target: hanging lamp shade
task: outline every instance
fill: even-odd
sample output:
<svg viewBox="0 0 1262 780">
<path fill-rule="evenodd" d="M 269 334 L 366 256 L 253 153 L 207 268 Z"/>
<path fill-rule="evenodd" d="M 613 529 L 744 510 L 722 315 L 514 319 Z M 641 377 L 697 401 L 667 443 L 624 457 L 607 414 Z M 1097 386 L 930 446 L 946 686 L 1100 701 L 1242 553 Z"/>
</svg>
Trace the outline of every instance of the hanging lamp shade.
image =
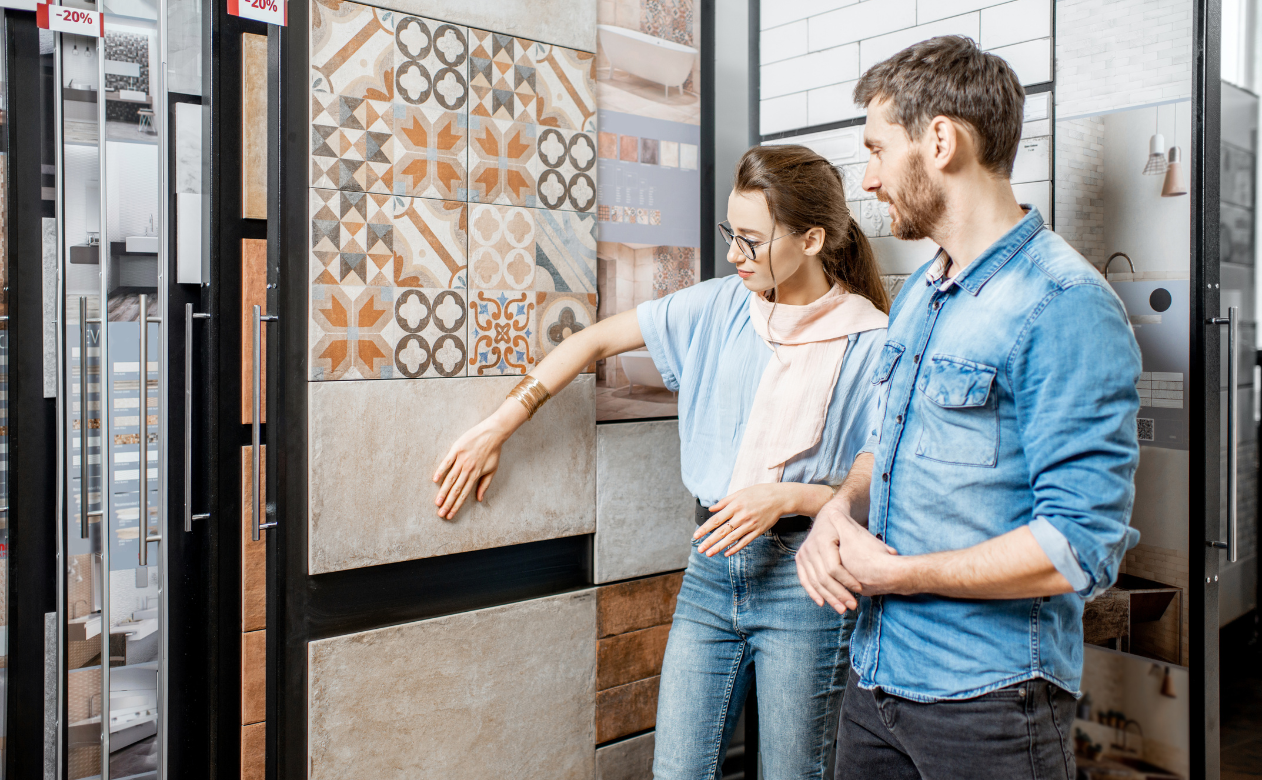
<svg viewBox="0 0 1262 780">
<path fill-rule="evenodd" d="M 1186 180 L 1182 172 L 1181 155 L 1181 149 L 1177 145 L 1169 148 L 1168 159 L 1162 191 L 1162 197 L 1173 197 L 1187 194 Z"/>
<path fill-rule="evenodd" d="M 1142 175 L 1160 175 L 1165 173 L 1167 169 L 1166 147 L 1164 138 L 1159 132 L 1150 137 L 1150 152 Z"/>
</svg>

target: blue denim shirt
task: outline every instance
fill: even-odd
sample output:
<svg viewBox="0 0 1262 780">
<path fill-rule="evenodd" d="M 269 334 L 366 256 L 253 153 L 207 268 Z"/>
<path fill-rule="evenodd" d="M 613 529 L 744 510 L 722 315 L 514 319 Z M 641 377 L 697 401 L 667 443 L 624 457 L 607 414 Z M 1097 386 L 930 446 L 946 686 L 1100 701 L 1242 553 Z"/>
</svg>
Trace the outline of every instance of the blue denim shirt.
<svg viewBox="0 0 1262 780">
<path fill-rule="evenodd" d="M 1055 597 L 1005 600 L 956 599 L 930 595 L 860 598 L 860 617 L 852 642 L 852 664 L 861 686 L 920 701 L 970 698 L 1031 678 L 1044 678 L 1075 694 L 1082 678 L 1083 601 L 1114 583 L 1123 553 L 1138 542 L 1138 532 L 1129 527 L 1138 454 L 1136 422 L 1141 357 L 1122 304 L 1098 272 L 1045 224 L 1038 211 L 1029 206 L 1027 216 L 951 281 L 943 279 L 944 253 L 908 280 L 893 306 L 886 343 L 872 381 L 881 389 L 879 423 L 866 448 L 875 454 L 868 529 L 904 555 L 963 549 L 1028 525 L 1054 565 L 1079 590 Z"/>
</svg>

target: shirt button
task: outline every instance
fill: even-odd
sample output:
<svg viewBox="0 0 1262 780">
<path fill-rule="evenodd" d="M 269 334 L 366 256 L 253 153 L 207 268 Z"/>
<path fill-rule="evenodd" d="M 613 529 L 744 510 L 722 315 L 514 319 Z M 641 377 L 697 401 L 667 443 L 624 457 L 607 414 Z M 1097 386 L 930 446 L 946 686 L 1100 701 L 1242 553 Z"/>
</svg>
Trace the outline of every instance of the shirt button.
<svg viewBox="0 0 1262 780">
<path fill-rule="evenodd" d="M 889 480 L 889 476 L 888 471 L 887 473 L 883 473 L 882 476 L 883 481 L 888 482 Z"/>
<path fill-rule="evenodd" d="M 918 363 L 920 360 L 921 356 L 918 354 L 913 357 L 914 363 Z"/>
<path fill-rule="evenodd" d="M 934 302 L 933 307 L 936 311 L 937 310 L 941 308 L 941 301 L 939 300 Z"/>
<path fill-rule="evenodd" d="M 884 541 L 883 534 L 881 533 L 877 533 L 876 535 L 875 533 L 875 538 L 879 541 L 883 542 Z"/>
<path fill-rule="evenodd" d="M 896 419 L 897 423 L 901 424 L 903 420 L 903 416 L 902 415 L 898 415 Z"/>
</svg>

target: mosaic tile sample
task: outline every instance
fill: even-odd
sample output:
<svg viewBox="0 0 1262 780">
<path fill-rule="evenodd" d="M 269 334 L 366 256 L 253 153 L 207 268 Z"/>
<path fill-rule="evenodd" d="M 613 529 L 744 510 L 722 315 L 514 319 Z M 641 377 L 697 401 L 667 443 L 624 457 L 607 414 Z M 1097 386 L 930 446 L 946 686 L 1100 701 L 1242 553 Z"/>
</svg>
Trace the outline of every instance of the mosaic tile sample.
<svg viewBox="0 0 1262 780">
<path fill-rule="evenodd" d="M 312 380 L 378 379 L 526 373 L 562 338 L 593 323 L 595 315 L 596 142 L 594 54 L 342 0 L 313 0 L 310 52 L 311 165 L 310 360 Z"/>
<path fill-rule="evenodd" d="M 351 777 L 396 778 L 460 778 L 464 780 L 589 780 L 595 775 L 595 740 L 596 596 L 591 589 L 315 641 L 308 645 L 309 780 L 340 780 Z"/>
<path fill-rule="evenodd" d="M 590 533 L 595 531 L 596 462 L 595 377 L 585 373 L 550 401 L 505 444 L 501 466 L 483 502 L 469 501 L 451 521 L 438 518 L 433 502 L 438 489 L 429 478 L 454 439 L 496 409 L 519 380 L 515 377 L 409 382 L 395 381 L 313 382 L 308 385 L 310 451 L 320 455 L 309 460 L 309 571 L 314 574 Z M 365 490 L 365 475 L 371 475 L 371 490 Z"/>
</svg>

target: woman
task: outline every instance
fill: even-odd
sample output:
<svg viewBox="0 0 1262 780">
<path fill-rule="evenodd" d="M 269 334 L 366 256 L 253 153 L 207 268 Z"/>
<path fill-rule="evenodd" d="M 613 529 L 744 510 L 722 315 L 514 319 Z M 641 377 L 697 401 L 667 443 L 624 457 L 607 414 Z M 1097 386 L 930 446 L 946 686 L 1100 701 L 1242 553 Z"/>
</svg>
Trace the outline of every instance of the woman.
<svg viewBox="0 0 1262 780">
<path fill-rule="evenodd" d="M 736 275 L 707 281 L 602 321 L 567 338 L 513 391 L 497 411 L 456 441 L 434 476 L 440 517 L 451 519 L 472 490 L 481 502 L 497 469 L 502 445 L 546 400 L 596 360 L 646 346 L 668 387 L 678 391 L 683 482 L 698 499 L 698 527 L 679 596 L 661 674 L 654 765 L 656 780 L 710 780 L 716 777 L 756 666 L 757 670 L 761 762 L 765 776 L 782 780 L 824 777 L 848 671 L 848 643 L 854 617 L 816 606 L 798 584 L 794 558 L 814 516 L 831 497 L 864 443 L 874 420 L 875 396 L 868 380 L 884 340 L 888 300 L 869 244 L 848 211 L 838 170 L 801 145 L 750 148 L 739 162 L 722 234 Z"/>
</svg>

